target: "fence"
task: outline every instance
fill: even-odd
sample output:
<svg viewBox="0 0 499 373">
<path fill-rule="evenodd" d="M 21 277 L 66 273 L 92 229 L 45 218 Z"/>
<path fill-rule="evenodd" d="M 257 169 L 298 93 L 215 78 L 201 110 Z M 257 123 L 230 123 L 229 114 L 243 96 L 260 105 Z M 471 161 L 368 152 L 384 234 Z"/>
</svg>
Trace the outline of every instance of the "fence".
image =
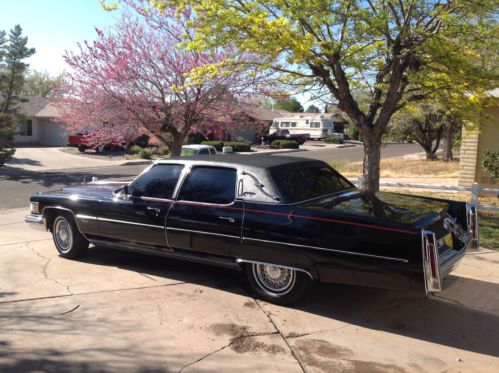
<svg viewBox="0 0 499 373">
<path fill-rule="evenodd" d="M 478 198 L 479 194 L 488 194 L 499 195 L 499 189 L 481 188 L 478 183 L 473 183 L 471 187 L 455 186 L 434 185 L 430 184 L 417 184 L 395 183 L 380 183 L 380 187 L 406 188 L 417 189 L 440 190 L 453 191 L 458 191 L 471 192 L 471 197 L 470 204 L 480 210 L 499 211 L 499 207 L 495 206 L 491 206 L 481 205 L 478 204 Z M 356 186 L 361 187 L 363 183 L 363 178 L 359 177 L 356 181 L 352 181 Z"/>
</svg>

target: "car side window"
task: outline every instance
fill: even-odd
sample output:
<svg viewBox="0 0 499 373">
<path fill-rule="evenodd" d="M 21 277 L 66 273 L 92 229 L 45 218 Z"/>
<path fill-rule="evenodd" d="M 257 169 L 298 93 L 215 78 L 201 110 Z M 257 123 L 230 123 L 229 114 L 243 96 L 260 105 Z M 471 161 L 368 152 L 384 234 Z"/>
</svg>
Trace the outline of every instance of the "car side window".
<svg viewBox="0 0 499 373">
<path fill-rule="evenodd" d="M 212 148 L 209 149 L 210 153 L 211 154 L 216 154 L 216 150 Z"/>
<path fill-rule="evenodd" d="M 132 196 L 137 197 L 143 196 L 150 197 L 170 199 L 172 196 L 181 172 L 184 166 L 176 164 L 159 164 L 154 166 L 129 186 L 129 192 Z"/>
<path fill-rule="evenodd" d="M 198 154 L 201 155 L 209 154 L 209 150 L 207 148 L 203 148 L 201 149 L 200 149 Z"/>
<path fill-rule="evenodd" d="M 199 202 L 219 204 L 228 204 L 234 201 L 235 197 L 236 175 L 236 170 L 231 168 L 199 166 L 193 168 L 187 177 L 183 184 L 179 194 L 179 200 L 194 201 Z"/>
</svg>

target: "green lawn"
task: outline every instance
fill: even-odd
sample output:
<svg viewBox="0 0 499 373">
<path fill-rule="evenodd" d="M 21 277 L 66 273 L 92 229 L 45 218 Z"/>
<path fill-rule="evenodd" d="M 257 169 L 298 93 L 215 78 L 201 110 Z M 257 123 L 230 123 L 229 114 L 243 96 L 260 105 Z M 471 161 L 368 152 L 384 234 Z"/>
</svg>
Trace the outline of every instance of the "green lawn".
<svg viewBox="0 0 499 373">
<path fill-rule="evenodd" d="M 499 251 L 499 216 L 486 216 L 482 215 L 479 219 L 480 237 L 480 246 L 483 247 Z"/>
</svg>

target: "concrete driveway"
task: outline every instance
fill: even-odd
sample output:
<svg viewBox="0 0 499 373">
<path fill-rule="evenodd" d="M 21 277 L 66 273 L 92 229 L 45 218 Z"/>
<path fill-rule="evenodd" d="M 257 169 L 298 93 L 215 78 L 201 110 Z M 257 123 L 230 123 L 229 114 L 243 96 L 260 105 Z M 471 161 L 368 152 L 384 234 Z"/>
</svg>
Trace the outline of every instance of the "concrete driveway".
<svg viewBox="0 0 499 373">
<path fill-rule="evenodd" d="M 46 171 L 68 169 L 78 168 L 101 167 L 117 165 L 125 163 L 125 161 L 102 160 L 89 157 L 85 157 L 77 156 L 63 152 L 58 147 L 46 147 L 38 146 L 36 147 L 22 147 L 16 148 L 16 152 L 12 160 L 7 163 L 7 167 L 22 169 L 28 171 Z"/>
<path fill-rule="evenodd" d="M 239 272 L 100 248 L 91 248 L 87 257 L 80 261 L 65 260 L 58 256 L 48 233 L 28 230 L 22 219 L 26 211 L 18 209 L 0 212 L 0 371 L 88 372 L 127 371 L 154 372 L 420 372 L 496 372 L 499 365 L 499 253 L 482 250 L 469 253 L 449 281 L 448 290 L 435 297 L 337 285 L 316 285 L 308 297 L 292 308 L 276 306 L 253 298 Z"/>
</svg>

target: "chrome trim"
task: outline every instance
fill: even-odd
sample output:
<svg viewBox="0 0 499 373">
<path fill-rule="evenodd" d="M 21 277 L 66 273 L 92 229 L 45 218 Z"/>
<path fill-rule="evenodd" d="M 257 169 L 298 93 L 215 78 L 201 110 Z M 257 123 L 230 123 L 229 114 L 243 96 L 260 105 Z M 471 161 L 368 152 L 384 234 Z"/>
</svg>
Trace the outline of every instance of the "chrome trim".
<svg viewBox="0 0 499 373">
<path fill-rule="evenodd" d="M 326 248 L 306 245 L 274 241 L 259 239 L 248 237 L 242 237 L 242 240 L 248 240 L 264 242 L 268 243 L 298 247 L 308 248 L 318 250 L 334 252 L 339 253 L 367 257 L 390 260 L 400 262 L 408 263 L 409 261 L 405 259 L 389 257 L 374 255 L 362 253 L 346 251 Z"/>
<path fill-rule="evenodd" d="M 223 237 L 240 239 L 240 237 L 238 236 L 221 234 L 217 233 L 202 231 L 186 229 L 171 227 L 166 227 L 166 231 L 171 230 L 183 232 L 190 232 L 194 233 L 210 235 Z"/>
<path fill-rule="evenodd" d="M 90 220 L 97 220 L 98 218 L 94 216 L 90 216 L 81 214 L 77 214 L 76 217 L 78 218 Z"/>
<path fill-rule="evenodd" d="M 25 216 L 24 221 L 29 224 L 30 228 L 38 230 L 47 231 L 47 229 L 44 217 L 40 215 L 28 214 L 30 215 Z"/>
<path fill-rule="evenodd" d="M 120 220 L 112 219 L 97 217 L 97 221 L 104 221 L 108 222 L 124 224 L 133 225 L 142 226 L 160 229 L 164 229 L 166 227 L 162 226 L 152 225 L 148 224 L 133 222 Z"/>
<path fill-rule="evenodd" d="M 104 221 L 117 223 L 133 225 L 150 227 L 154 228 L 163 229 L 165 228 L 162 226 L 153 225 L 141 223 L 113 219 L 91 216 L 81 214 L 77 214 L 76 217 L 80 219 L 86 219 L 100 221 Z"/>
<path fill-rule="evenodd" d="M 442 285 L 440 273 L 440 268 L 438 250 L 436 244 L 437 244 L 435 234 L 433 231 L 425 230 L 421 230 L 422 252 L 422 261 L 425 289 L 426 293 L 438 292 L 442 290 Z M 435 276 L 433 276 L 432 271 L 431 264 L 431 256 L 435 257 Z"/>
<path fill-rule="evenodd" d="M 305 269 L 294 267 L 283 265 L 267 262 L 258 261 L 242 259 L 238 258 L 237 260 L 236 258 L 236 263 L 251 263 L 269 265 L 290 269 L 302 272 L 306 274 L 310 277 L 310 279 L 314 280 L 314 279 L 311 273 Z"/>
<path fill-rule="evenodd" d="M 45 210 L 47 209 L 51 209 L 67 211 L 71 213 L 74 219 L 76 225 L 80 233 L 84 238 L 88 240 L 87 236 L 86 236 L 80 228 L 75 213 L 71 210 L 70 209 L 59 206 L 47 206 L 43 208 L 42 212 L 42 216 L 46 217 L 45 216 Z"/>
<path fill-rule="evenodd" d="M 471 204 L 466 204 L 466 211 L 467 225 L 468 225 L 467 229 L 468 231 L 471 235 L 471 245 L 474 249 L 479 247 L 479 225 L 477 211 L 476 206 L 470 205 Z M 473 223 L 475 229 L 475 233 L 471 228 Z M 471 222 L 474 221 L 474 223 Z"/>
</svg>

